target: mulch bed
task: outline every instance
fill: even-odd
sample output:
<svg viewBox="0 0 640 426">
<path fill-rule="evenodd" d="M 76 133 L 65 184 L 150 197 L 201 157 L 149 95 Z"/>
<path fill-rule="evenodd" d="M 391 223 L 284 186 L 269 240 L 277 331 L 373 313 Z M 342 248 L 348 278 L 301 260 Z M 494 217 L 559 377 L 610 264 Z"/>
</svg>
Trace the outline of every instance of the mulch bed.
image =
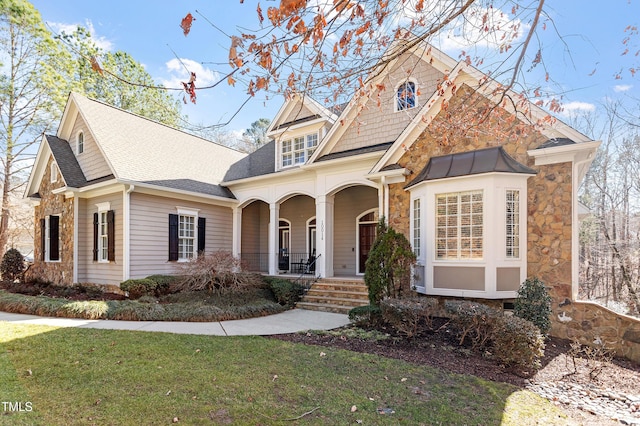
<svg viewBox="0 0 640 426">
<path fill-rule="evenodd" d="M 111 292 L 104 292 L 101 288 L 90 285 L 82 285 L 62 286 L 40 283 L 16 283 L 5 281 L 0 281 L 0 288 L 9 292 L 32 296 L 38 296 L 40 295 L 55 298 L 62 298 L 75 301 L 100 300 L 98 301 L 121 300 L 127 299 L 124 295 Z"/>
</svg>

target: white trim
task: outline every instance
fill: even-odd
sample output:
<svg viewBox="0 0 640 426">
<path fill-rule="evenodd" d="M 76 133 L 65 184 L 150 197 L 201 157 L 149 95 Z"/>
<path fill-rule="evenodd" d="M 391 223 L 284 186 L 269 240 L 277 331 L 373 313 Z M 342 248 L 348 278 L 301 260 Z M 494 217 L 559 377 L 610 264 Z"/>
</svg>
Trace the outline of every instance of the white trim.
<svg viewBox="0 0 640 426">
<path fill-rule="evenodd" d="M 98 212 L 101 212 L 111 210 L 111 203 L 109 202 L 102 202 L 104 203 L 99 203 L 95 204 L 96 207 Z"/>
<path fill-rule="evenodd" d="M 198 217 L 199 209 L 195 209 L 191 208 L 176 206 L 176 209 L 178 217 L 178 262 L 187 262 L 196 257 L 197 256 L 198 242 Z M 180 231 L 180 217 L 189 217 L 193 218 L 193 237 L 187 237 L 181 236 Z M 191 257 L 181 257 L 183 253 L 180 250 L 180 239 L 190 240 L 192 239 L 193 243 L 192 248 Z"/>
<path fill-rule="evenodd" d="M 305 228 L 306 232 L 305 241 L 306 239 L 306 249 L 309 250 L 309 256 L 313 255 L 312 254 L 310 237 L 310 233 L 311 229 L 315 229 L 315 245 L 314 249 L 316 250 L 316 257 L 317 255 L 317 220 L 313 226 L 310 225 L 311 222 L 316 219 L 315 215 L 307 219 Z"/>
<path fill-rule="evenodd" d="M 74 216 L 73 221 L 74 225 L 73 232 L 73 268 L 72 275 L 73 283 L 78 283 L 78 261 L 79 257 L 78 248 L 79 238 L 78 234 L 79 226 L 79 199 L 75 196 L 72 202 L 73 202 L 73 208 Z"/>
<path fill-rule="evenodd" d="M 54 183 L 58 182 L 59 178 L 59 173 L 56 161 L 53 161 L 50 166 L 50 183 Z"/>
<path fill-rule="evenodd" d="M 60 223 L 61 213 L 56 214 L 45 215 L 45 259 L 45 263 L 59 263 L 62 261 L 61 248 L 61 232 L 60 234 L 61 225 Z M 59 218 L 58 221 L 58 260 L 51 260 L 50 257 L 51 252 L 50 247 L 50 216 L 55 216 Z"/>
<path fill-rule="evenodd" d="M 122 247 L 123 257 L 123 281 L 130 279 L 130 247 L 131 241 L 130 237 L 131 199 L 131 193 L 135 190 L 135 185 L 130 185 L 127 189 L 123 191 L 123 243 Z"/>
</svg>

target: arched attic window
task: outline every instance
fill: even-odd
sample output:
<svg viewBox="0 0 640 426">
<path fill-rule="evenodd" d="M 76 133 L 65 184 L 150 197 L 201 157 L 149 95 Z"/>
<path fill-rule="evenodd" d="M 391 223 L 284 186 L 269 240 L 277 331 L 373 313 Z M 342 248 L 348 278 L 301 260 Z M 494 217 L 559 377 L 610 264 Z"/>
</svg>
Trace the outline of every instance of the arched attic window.
<svg viewBox="0 0 640 426">
<path fill-rule="evenodd" d="M 80 154 L 84 152 L 84 135 L 82 131 L 78 133 L 77 138 L 77 153 Z"/>
<path fill-rule="evenodd" d="M 417 103 L 417 86 L 415 82 L 416 81 L 408 80 L 399 85 L 396 89 L 396 111 L 402 111 L 410 109 L 416 107 Z"/>
</svg>

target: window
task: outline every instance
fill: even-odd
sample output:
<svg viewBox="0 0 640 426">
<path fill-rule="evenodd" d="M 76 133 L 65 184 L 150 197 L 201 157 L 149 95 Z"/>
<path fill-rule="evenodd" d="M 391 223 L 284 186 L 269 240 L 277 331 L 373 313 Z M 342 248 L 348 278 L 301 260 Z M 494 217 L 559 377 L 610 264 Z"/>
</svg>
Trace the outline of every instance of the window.
<svg viewBox="0 0 640 426">
<path fill-rule="evenodd" d="M 60 217 L 57 215 L 50 215 L 41 220 L 40 224 L 41 230 L 41 260 L 48 262 L 60 260 L 60 245 L 59 222 Z"/>
<path fill-rule="evenodd" d="M 110 209 L 110 202 L 96 204 L 98 212 L 94 213 L 93 222 L 93 260 L 100 262 L 110 262 L 115 261 L 115 211 Z"/>
<path fill-rule="evenodd" d="M 421 252 L 421 199 L 414 199 L 413 204 L 413 244 L 414 254 L 418 257 L 420 256 Z"/>
<path fill-rule="evenodd" d="M 416 84 L 412 81 L 406 81 L 400 85 L 397 89 L 396 94 L 396 111 L 401 111 L 413 108 L 416 106 Z"/>
<path fill-rule="evenodd" d="M 77 137 L 77 153 L 80 154 L 84 152 L 84 137 L 83 132 L 79 132 L 78 136 Z"/>
<path fill-rule="evenodd" d="M 469 191 L 453 193 L 436 194 L 436 258 L 443 260 L 478 259 L 483 258 L 483 191 Z"/>
<path fill-rule="evenodd" d="M 205 250 L 206 222 L 205 217 L 198 217 L 198 210 L 192 210 L 179 208 L 177 214 L 169 214 L 169 261 L 186 261 L 191 259 L 197 254 L 203 254 Z"/>
<path fill-rule="evenodd" d="M 506 190 L 506 203 L 505 207 L 506 215 L 505 221 L 506 227 L 506 242 L 505 240 L 506 254 L 505 252 L 507 258 L 519 258 L 519 235 L 520 231 L 519 227 L 520 205 L 520 191 L 516 190 Z"/>
<path fill-rule="evenodd" d="M 281 163 L 282 167 L 286 167 L 305 163 L 313 153 L 317 147 L 318 143 L 318 133 L 312 133 L 306 135 L 283 141 L 281 151 Z"/>
<path fill-rule="evenodd" d="M 58 170 L 56 162 L 55 161 L 51 163 L 50 170 L 50 179 L 51 183 L 54 183 L 58 181 Z"/>
</svg>

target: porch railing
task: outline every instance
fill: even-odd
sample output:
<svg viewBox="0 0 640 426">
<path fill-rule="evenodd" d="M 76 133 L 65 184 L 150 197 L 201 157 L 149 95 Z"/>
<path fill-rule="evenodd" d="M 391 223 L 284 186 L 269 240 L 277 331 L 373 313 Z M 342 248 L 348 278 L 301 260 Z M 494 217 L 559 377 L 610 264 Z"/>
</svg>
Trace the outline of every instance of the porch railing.
<svg viewBox="0 0 640 426">
<path fill-rule="evenodd" d="M 300 252 L 301 253 L 292 253 L 281 251 L 278 255 L 277 264 L 277 268 L 280 272 L 294 274 L 315 274 L 316 266 L 315 260 L 316 256 L 312 254 Z M 243 265 L 247 270 L 255 272 L 269 272 L 269 253 L 241 253 L 240 257 Z"/>
</svg>

